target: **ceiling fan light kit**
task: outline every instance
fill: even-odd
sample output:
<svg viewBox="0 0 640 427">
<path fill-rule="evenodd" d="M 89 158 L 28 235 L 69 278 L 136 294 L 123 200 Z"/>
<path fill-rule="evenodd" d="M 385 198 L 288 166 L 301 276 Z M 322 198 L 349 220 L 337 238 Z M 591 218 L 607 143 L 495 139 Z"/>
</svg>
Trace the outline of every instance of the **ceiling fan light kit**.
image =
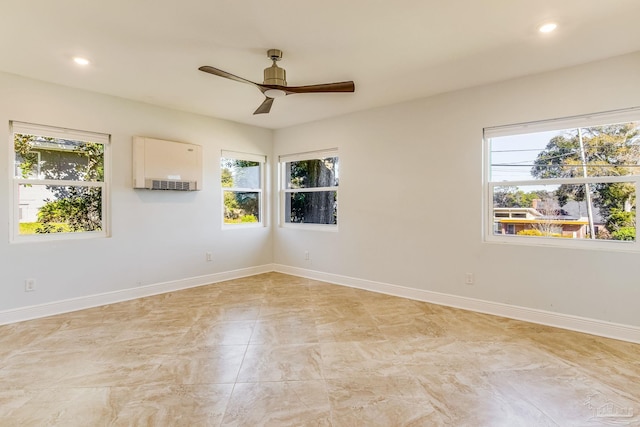
<svg viewBox="0 0 640 427">
<path fill-rule="evenodd" d="M 287 94 L 284 90 L 278 89 L 268 89 L 264 91 L 264 95 L 267 97 L 272 98 L 278 98 L 286 96 Z"/>
<path fill-rule="evenodd" d="M 286 77 L 286 70 L 277 66 L 277 61 L 281 60 L 284 53 L 278 49 L 269 49 L 266 54 L 272 61 L 272 65 L 264 70 L 264 79 L 262 84 L 256 83 L 251 81 L 216 68 L 209 66 L 205 66 L 199 67 L 199 70 L 205 72 L 235 81 L 252 85 L 258 88 L 266 97 L 262 104 L 256 110 L 253 114 L 264 114 L 269 113 L 274 99 L 298 93 L 324 93 L 355 92 L 355 85 L 353 81 L 349 81 L 333 83 L 302 86 L 287 86 Z"/>
</svg>

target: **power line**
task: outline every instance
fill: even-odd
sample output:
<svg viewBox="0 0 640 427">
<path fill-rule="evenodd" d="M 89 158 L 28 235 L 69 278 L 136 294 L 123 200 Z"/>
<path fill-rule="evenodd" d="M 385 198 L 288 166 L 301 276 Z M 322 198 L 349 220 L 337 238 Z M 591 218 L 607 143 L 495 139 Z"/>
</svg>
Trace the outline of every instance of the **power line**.
<svg viewBox="0 0 640 427">
<path fill-rule="evenodd" d="M 491 150 L 491 153 L 498 153 L 521 152 L 530 152 L 532 151 L 543 152 L 548 150 L 545 148 L 533 148 L 531 149 L 511 149 Z M 625 141 L 613 143 L 608 145 L 619 147 L 640 147 L 640 142 L 636 143 L 636 142 L 632 140 L 633 142 Z M 585 147 L 590 148 L 599 148 L 604 144 L 598 143 L 585 143 Z M 567 147 L 576 151 L 578 147 Z"/>
<path fill-rule="evenodd" d="M 506 163 L 500 163 L 498 164 L 491 164 L 492 167 L 538 167 L 542 168 L 544 167 L 549 168 L 553 167 L 554 168 L 560 167 L 564 168 L 575 167 L 580 167 L 584 166 L 589 167 L 595 167 L 612 168 L 619 167 L 636 168 L 640 167 L 640 165 L 614 164 L 583 164 L 579 163 L 573 164 L 558 164 L 544 165 L 528 164 Z"/>
<path fill-rule="evenodd" d="M 542 149 L 514 149 L 512 150 L 492 150 L 491 153 L 497 153 L 518 152 L 537 151 L 540 152 L 544 150 Z"/>
</svg>

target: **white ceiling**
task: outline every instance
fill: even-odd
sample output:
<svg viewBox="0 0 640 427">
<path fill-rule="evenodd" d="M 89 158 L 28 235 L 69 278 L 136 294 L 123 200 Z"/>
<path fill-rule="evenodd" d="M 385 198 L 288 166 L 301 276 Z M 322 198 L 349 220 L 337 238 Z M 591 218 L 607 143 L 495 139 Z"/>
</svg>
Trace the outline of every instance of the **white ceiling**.
<svg viewBox="0 0 640 427">
<path fill-rule="evenodd" d="M 640 50 L 640 0 L 326 0 L 318 2 L 294 0 L 3 0 L 0 12 L 0 70 L 37 79 L 177 109 L 273 129 L 495 81 L 561 68 Z M 257 88 L 197 71 L 198 66 L 209 65 L 256 82 L 262 82 L 262 70 L 271 65 L 265 53 L 268 48 L 282 49 L 285 55 L 279 65 L 287 70 L 288 85 L 303 85 L 352 80 L 357 84 L 355 94 L 300 94 L 276 100 L 269 115 L 251 115 L 264 98 Z M 550 19 L 560 24 L 556 32 L 544 36 L 537 32 L 538 25 Z M 91 65 L 82 69 L 71 62 L 72 57 L 79 55 L 91 59 Z"/>
</svg>

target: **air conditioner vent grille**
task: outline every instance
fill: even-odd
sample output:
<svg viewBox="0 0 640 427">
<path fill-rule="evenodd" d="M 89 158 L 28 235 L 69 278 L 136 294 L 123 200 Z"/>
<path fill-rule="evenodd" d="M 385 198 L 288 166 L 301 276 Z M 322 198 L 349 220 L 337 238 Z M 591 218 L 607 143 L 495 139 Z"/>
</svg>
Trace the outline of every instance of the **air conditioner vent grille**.
<svg viewBox="0 0 640 427">
<path fill-rule="evenodd" d="M 197 185 L 195 181 L 181 181 L 169 180 L 151 179 L 147 179 L 145 187 L 152 190 L 168 190 L 189 191 L 193 191 L 197 190 Z"/>
</svg>

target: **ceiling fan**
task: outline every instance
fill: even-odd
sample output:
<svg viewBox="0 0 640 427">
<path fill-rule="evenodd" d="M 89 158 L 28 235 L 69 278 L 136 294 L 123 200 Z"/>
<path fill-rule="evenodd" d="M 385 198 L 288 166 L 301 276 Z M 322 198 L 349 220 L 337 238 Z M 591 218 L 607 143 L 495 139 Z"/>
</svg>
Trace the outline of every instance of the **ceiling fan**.
<svg viewBox="0 0 640 427">
<path fill-rule="evenodd" d="M 205 72 L 232 80 L 252 85 L 256 87 L 265 95 L 265 99 L 261 105 L 257 108 L 253 114 L 264 114 L 269 113 L 275 97 L 276 98 L 294 94 L 305 93 L 322 93 L 355 92 L 355 85 L 353 81 L 301 86 L 287 86 L 285 69 L 278 67 L 276 62 L 282 59 L 282 51 L 277 49 L 269 49 L 266 54 L 273 62 L 271 67 L 264 69 L 264 80 L 262 84 L 253 82 L 216 68 L 209 66 L 205 66 L 199 67 L 199 70 Z"/>
</svg>

